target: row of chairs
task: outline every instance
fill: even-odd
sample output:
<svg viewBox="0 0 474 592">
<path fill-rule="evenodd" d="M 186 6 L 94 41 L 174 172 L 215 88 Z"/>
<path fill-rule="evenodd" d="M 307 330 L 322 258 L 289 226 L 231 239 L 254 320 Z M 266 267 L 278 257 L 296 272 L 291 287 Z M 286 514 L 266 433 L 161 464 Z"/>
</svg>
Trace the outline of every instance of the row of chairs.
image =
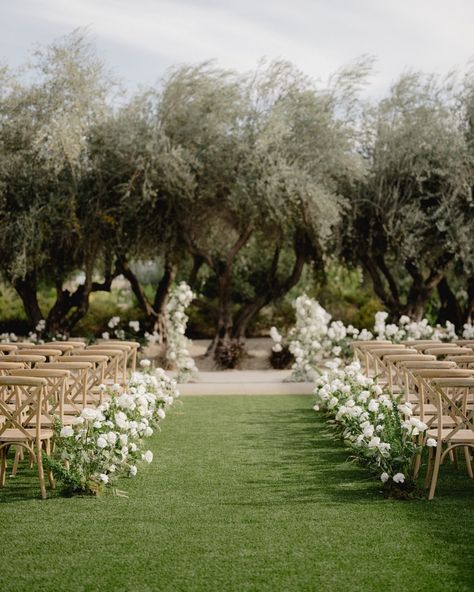
<svg viewBox="0 0 474 592">
<path fill-rule="evenodd" d="M 457 465 L 457 452 L 459 448 L 463 451 L 469 477 L 473 479 L 472 454 L 474 447 L 474 341 L 464 340 L 448 344 L 429 340 L 419 340 L 395 344 L 385 341 L 354 342 L 353 347 L 356 358 L 360 361 L 365 373 L 395 396 L 401 396 L 403 400 L 411 404 L 413 414 L 429 427 L 424 434 L 420 435 L 420 444 L 424 444 L 429 437 L 436 442 L 436 447 L 430 447 L 425 483 L 429 490 L 428 499 L 433 499 L 437 485 L 440 467 L 448 455 Z M 419 473 L 422 458 L 420 453 L 416 458 L 414 467 L 415 475 Z"/>
<path fill-rule="evenodd" d="M 105 397 L 103 385 L 127 384 L 129 373 L 135 371 L 139 343 L 107 340 L 90 346 L 81 341 L 50 342 L 35 346 L 30 343 L 0 343 L 0 486 L 5 486 L 8 454 L 12 446 L 16 448 L 12 472 L 16 476 L 18 465 L 25 449 L 29 454 L 31 467 L 36 462 L 38 469 L 41 497 L 46 498 L 45 481 L 41 453 L 51 454 L 53 442 L 53 429 L 55 421 L 59 419 L 63 425 L 71 425 L 74 418 L 87 406 L 98 406 Z M 49 484 L 54 487 L 53 475 L 48 471 Z"/>
</svg>

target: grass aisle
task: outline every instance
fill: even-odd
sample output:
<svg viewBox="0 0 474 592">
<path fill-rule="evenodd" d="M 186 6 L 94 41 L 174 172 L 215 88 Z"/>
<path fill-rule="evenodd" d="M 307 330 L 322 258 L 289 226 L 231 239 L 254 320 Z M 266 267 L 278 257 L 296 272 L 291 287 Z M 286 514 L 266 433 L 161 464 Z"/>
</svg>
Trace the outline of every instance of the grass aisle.
<svg viewBox="0 0 474 592">
<path fill-rule="evenodd" d="M 459 474 L 442 480 L 436 501 L 396 502 L 384 499 L 362 469 L 345 462 L 347 453 L 339 443 L 332 441 L 324 423 L 310 408 L 311 398 L 302 396 L 186 397 L 183 406 L 169 413 L 161 434 L 151 440 L 155 461 L 134 479 L 120 482 L 130 495 L 129 500 L 114 497 L 37 500 L 37 481 L 19 477 L 0 494 L 0 590 L 5 591 L 177 591 L 189 592 L 270 591 L 422 591 L 473 590 L 474 484 Z"/>
</svg>

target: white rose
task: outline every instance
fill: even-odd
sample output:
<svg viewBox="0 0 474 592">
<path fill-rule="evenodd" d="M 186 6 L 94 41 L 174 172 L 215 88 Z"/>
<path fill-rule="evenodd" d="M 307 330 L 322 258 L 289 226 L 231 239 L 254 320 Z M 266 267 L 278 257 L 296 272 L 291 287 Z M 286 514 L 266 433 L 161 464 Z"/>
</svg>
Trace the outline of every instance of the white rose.
<svg viewBox="0 0 474 592">
<path fill-rule="evenodd" d="M 65 426 L 61 429 L 60 434 L 60 436 L 63 437 L 70 437 L 74 435 L 74 431 L 72 427 L 70 426 Z"/>
<path fill-rule="evenodd" d="M 433 438 L 428 438 L 426 442 L 426 446 L 431 447 L 436 447 L 437 445 L 437 441 Z"/>
<path fill-rule="evenodd" d="M 107 441 L 103 436 L 99 436 L 99 437 L 97 440 L 97 446 L 102 449 L 106 447 L 107 445 Z"/>
<path fill-rule="evenodd" d="M 396 483 L 404 483 L 405 479 L 405 477 L 403 473 L 398 473 L 393 476 L 393 481 Z"/>
<path fill-rule="evenodd" d="M 382 483 L 386 483 L 389 478 L 389 477 L 388 473 L 384 472 L 383 472 L 380 477 L 380 481 L 381 479 Z"/>
<path fill-rule="evenodd" d="M 157 410 L 157 414 L 160 419 L 164 419 L 166 417 L 166 413 L 165 412 L 162 408 L 158 408 Z"/>
<path fill-rule="evenodd" d="M 87 407 L 82 410 L 81 415 L 84 419 L 90 421 L 94 421 L 97 417 L 98 413 L 96 409 L 88 408 Z"/>
<path fill-rule="evenodd" d="M 132 477 L 136 476 L 137 472 L 137 467 L 134 465 L 130 467 L 130 470 L 129 475 Z"/>
<path fill-rule="evenodd" d="M 153 455 L 152 451 L 148 450 L 142 455 L 142 460 L 146 461 L 147 463 L 151 463 L 153 459 Z"/>
<path fill-rule="evenodd" d="M 109 478 L 107 474 L 101 473 L 99 476 L 101 480 L 104 484 L 107 484 L 109 482 Z"/>
</svg>

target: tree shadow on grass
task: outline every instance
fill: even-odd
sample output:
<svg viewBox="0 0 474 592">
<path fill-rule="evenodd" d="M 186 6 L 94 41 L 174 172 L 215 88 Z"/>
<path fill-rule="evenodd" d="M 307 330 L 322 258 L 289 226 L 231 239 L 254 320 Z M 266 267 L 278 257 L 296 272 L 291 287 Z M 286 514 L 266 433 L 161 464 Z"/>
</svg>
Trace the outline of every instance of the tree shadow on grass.
<svg viewBox="0 0 474 592">
<path fill-rule="evenodd" d="M 468 479 L 464 467 L 457 470 L 450 466 L 443 467 L 438 493 L 434 501 L 428 501 L 426 497 L 410 501 L 388 500 L 382 493 L 379 485 L 366 469 L 348 460 L 350 452 L 336 436 L 322 415 L 306 407 L 289 411 L 275 411 L 263 414 L 250 412 L 240 419 L 248 425 L 242 447 L 256 452 L 256 456 L 261 459 L 267 449 L 270 458 L 247 464 L 260 465 L 259 478 L 249 481 L 249 485 L 263 492 L 258 497 L 259 501 L 250 501 L 245 505 L 257 505 L 308 504 L 322 503 L 325 507 L 347 505 L 367 508 L 369 503 L 376 513 L 384 505 L 392 520 L 401 515 L 403 523 L 412 524 L 415 530 L 422 533 L 420 540 L 424 551 L 428 545 L 433 544 L 437 551 L 445 549 L 447 563 L 454 572 L 456 581 L 467 590 L 472 589 L 472 533 L 474 529 L 474 513 L 473 509 L 474 481 Z M 427 569 L 436 569 L 436 558 Z M 308 507 L 308 519 L 313 510 Z"/>
<path fill-rule="evenodd" d="M 260 466 L 259 478 L 248 482 L 251 485 L 267 491 L 274 503 L 313 503 L 318 499 L 324 499 L 326 503 L 357 502 L 372 502 L 379 499 L 378 486 L 366 471 L 349 459 L 349 452 L 335 436 L 322 417 L 318 417 L 312 409 L 301 408 L 288 411 L 275 411 L 264 414 L 251 412 L 245 414 L 241 420 L 247 427 L 242 446 L 257 453 L 257 458 L 264 457 L 264 461 L 245 461 L 249 465 Z M 265 450 L 270 451 L 271 457 L 265 457 Z"/>
<path fill-rule="evenodd" d="M 287 411 L 272 411 L 268 413 L 248 412 L 240 420 L 248 426 L 242 446 L 258 451 L 272 450 L 272 457 L 261 461 L 246 461 L 250 464 L 260 465 L 259 478 L 248 484 L 268 491 L 275 503 L 284 502 L 314 503 L 318 498 L 326 503 L 404 503 L 394 500 L 387 500 L 382 493 L 380 485 L 368 471 L 351 459 L 351 453 L 327 423 L 323 415 L 315 413 L 312 409 L 304 407 Z M 426 509 L 435 505 L 447 507 L 461 503 L 472 504 L 474 489 L 474 481 L 467 478 L 463 464 L 457 471 L 450 465 L 442 467 L 437 498 L 431 503 L 423 497 L 406 504 L 414 514 L 418 512 L 426 513 Z"/>
</svg>

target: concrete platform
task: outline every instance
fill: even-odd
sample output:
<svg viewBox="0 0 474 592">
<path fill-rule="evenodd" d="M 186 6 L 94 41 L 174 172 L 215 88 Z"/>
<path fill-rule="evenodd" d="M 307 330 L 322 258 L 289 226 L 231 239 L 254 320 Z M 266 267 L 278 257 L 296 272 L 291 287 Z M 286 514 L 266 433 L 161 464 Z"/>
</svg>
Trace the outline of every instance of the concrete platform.
<svg viewBox="0 0 474 592">
<path fill-rule="evenodd" d="M 200 372 L 194 382 L 178 385 L 181 396 L 194 395 L 298 395 L 304 394 L 311 395 L 314 390 L 314 383 L 283 382 L 290 375 L 290 371 L 274 370 L 255 371 L 251 370 L 228 370 L 226 371 Z"/>
</svg>

